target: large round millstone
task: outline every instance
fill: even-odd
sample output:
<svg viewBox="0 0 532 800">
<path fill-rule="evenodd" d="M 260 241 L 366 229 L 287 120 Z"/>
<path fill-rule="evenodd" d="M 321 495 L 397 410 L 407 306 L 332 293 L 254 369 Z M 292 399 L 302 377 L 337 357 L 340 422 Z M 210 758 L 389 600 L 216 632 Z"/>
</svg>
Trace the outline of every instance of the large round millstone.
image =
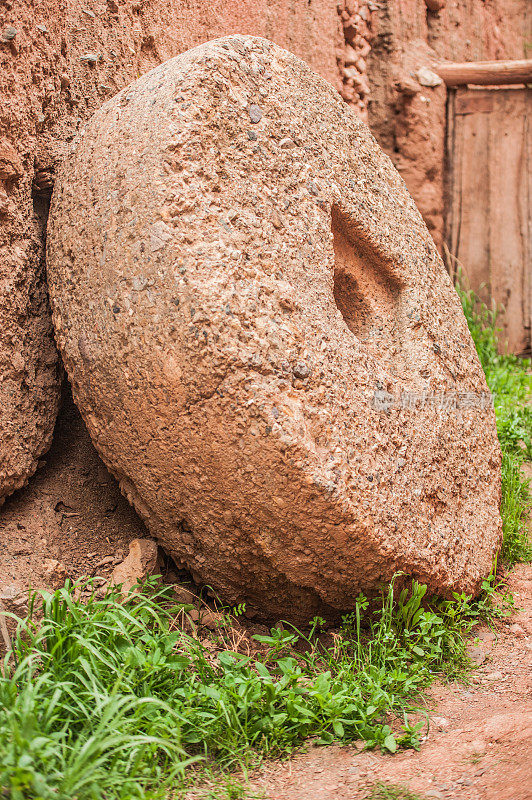
<svg viewBox="0 0 532 800">
<path fill-rule="evenodd" d="M 202 45 L 155 68 L 101 107 L 80 135 L 56 185 L 48 233 L 48 275 L 57 338 L 77 401 L 98 451 L 161 544 L 227 601 L 246 600 L 263 612 L 301 620 L 319 611 L 327 615 L 350 608 L 359 590 L 371 592 L 399 569 L 424 581 L 433 592 L 474 591 L 489 568 L 502 531 L 499 514 L 500 453 L 485 381 L 455 292 L 420 215 L 393 165 L 333 88 L 293 55 L 262 39 L 232 36 Z"/>
</svg>

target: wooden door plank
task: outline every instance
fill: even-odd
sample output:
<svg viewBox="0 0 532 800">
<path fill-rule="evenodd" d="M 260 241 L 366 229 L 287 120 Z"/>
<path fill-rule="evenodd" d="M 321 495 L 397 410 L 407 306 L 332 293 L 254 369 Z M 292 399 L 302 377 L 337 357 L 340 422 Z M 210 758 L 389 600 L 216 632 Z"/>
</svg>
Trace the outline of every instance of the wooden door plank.
<svg viewBox="0 0 532 800">
<path fill-rule="evenodd" d="M 525 171 L 526 201 L 526 216 L 524 249 L 525 269 L 524 292 L 525 299 L 524 306 L 524 324 L 527 342 L 525 351 L 528 355 L 532 355 L 532 88 L 525 90 L 525 131 L 526 153 Z"/>
<path fill-rule="evenodd" d="M 447 121 L 445 158 L 446 162 L 444 175 L 445 179 L 445 240 L 450 254 L 456 257 L 459 236 L 460 222 L 460 196 L 459 192 L 461 164 L 461 137 L 462 130 L 461 121 L 456 119 L 455 112 L 456 92 L 452 90 L 448 93 L 447 112 Z M 455 266 L 452 262 L 449 267 L 453 280 L 455 276 Z"/>
<path fill-rule="evenodd" d="M 450 93 L 448 109 L 447 174 L 447 241 L 451 254 L 458 258 L 471 286 L 488 303 L 492 300 L 505 306 L 504 330 L 511 352 L 525 352 L 531 345 L 532 311 L 532 229 L 531 210 L 532 188 L 532 126 L 530 122 L 532 91 L 526 88 L 473 90 L 462 88 Z"/>
<path fill-rule="evenodd" d="M 489 118 L 490 185 L 489 268 L 491 294 L 497 303 L 504 306 L 504 334 L 511 352 L 522 352 L 527 346 L 527 334 L 525 330 L 525 277 L 527 270 L 525 251 L 528 224 L 526 164 L 525 117 L 525 91 L 503 90 L 494 93 L 494 106 Z"/>
<path fill-rule="evenodd" d="M 489 115 L 481 113 L 456 117 L 456 123 L 461 125 L 460 179 L 459 194 L 460 209 L 459 236 L 456 246 L 455 255 L 461 263 L 472 286 L 484 300 L 489 300 L 489 231 L 490 209 L 489 177 L 490 173 L 489 152 Z"/>
</svg>

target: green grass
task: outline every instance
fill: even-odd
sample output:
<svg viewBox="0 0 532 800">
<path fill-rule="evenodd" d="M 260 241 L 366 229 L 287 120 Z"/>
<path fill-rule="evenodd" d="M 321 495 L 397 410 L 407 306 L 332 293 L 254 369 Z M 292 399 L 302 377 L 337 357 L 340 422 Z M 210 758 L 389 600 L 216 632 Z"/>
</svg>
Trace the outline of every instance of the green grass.
<svg viewBox="0 0 532 800">
<path fill-rule="evenodd" d="M 405 786 L 393 784 L 388 784 L 381 782 L 375 784 L 367 798 L 367 800 L 425 800 L 427 799 L 411 791 Z"/>
<path fill-rule="evenodd" d="M 334 635 L 322 633 L 323 621 L 316 617 L 305 634 L 285 624 L 236 652 L 229 616 L 215 634 L 187 634 L 180 623 L 189 607 L 176 605 L 169 590 L 150 582 L 124 602 L 114 588 L 101 595 L 87 583 L 88 596 L 70 584 L 53 593 L 33 594 L 27 619 L 20 621 L 12 652 L 4 659 L 0 684 L 0 796 L 14 800 L 126 800 L 182 797 L 192 785 L 204 784 L 204 797 L 234 799 L 245 796 L 245 772 L 266 757 L 285 757 L 307 740 L 317 745 L 358 740 L 391 753 L 402 747 L 418 747 L 427 725 L 419 697 L 435 678 L 461 677 L 469 667 L 464 640 L 477 623 L 507 614 L 511 601 L 502 585 L 491 575 L 477 600 L 456 592 L 451 600 L 427 599 L 425 587 L 415 582 L 400 591 L 398 582 L 384 588 L 379 602 L 371 604 L 361 595 Z M 523 461 L 531 456 L 531 417 L 526 402 L 531 386 L 528 363 L 497 352 L 496 318 L 467 291 L 458 290 L 491 389 L 496 395 L 497 426 L 503 452 L 503 487 L 504 557 L 508 563 L 531 556 L 524 525 L 530 489 L 519 474 Z M 397 787 L 379 785 L 371 798 L 412 797 Z"/>
<path fill-rule="evenodd" d="M 389 586 L 375 612 L 368 614 L 368 601 L 361 595 L 331 644 L 320 645 L 321 620 L 315 619 L 307 635 L 290 628 L 259 638 L 260 655 L 253 657 L 227 650 L 228 631 L 221 629 L 210 642 L 187 635 L 177 623 L 184 607 L 173 604 L 170 590 L 147 585 L 142 593 L 122 602 L 113 588 L 100 598 L 94 593 L 82 601 L 71 584 L 51 594 L 43 593 L 39 610 L 33 605 L 27 619 L 20 623 L 11 657 L 5 657 L 0 687 L 0 783 L 11 800 L 67 800 L 157 798 L 184 791 L 192 779 L 250 768 L 264 757 L 285 756 L 309 738 L 318 744 L 359 740 L 393 753 L 400 747 L 417 747 L 425 722 L 416 709 L 420 692 L 439 674 L 460 675 L 467 663 L 463 638 L 482 616 L 493 613 L 485 599 L 482 605 L 462 595 L 423 607 L 425 588 L 414 582 L 410 591 L 395 592 Z M 369 618 L 369 629 L 362 630 L 362 618 Z M 487 583 L 488 594 L 497 591 Z"/>
<path fill-rule="evenodd" d="M 499 331 L 496 310 L 487 308 L 472 291 L 465 289 L 460 279 L 457 289 L 471 334 L 484 370 L 489 389 L 494 394 L 498 436 L 502 452 L 502 495 L 501 512 L 504 536 L 502 554 L 505 562 L 509 567 L 519 561 L 529 561 L 532 557 L 532 546 L 527 531 L 527 518 L 531 509 L 530 483 L 523 477 L 521 468 L 524 461 L 532 461 L 532 365 L 530 360 L 498 352 Z"/>
</svg>

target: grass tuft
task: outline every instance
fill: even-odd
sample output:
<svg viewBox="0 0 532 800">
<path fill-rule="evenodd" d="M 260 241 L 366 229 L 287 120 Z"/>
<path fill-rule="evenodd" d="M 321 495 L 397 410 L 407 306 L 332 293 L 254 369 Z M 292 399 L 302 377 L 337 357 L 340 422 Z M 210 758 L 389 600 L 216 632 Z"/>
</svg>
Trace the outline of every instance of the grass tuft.
<svg viewBox="0 0 532 800">
<path fill-rule="evenodd" d="M 367 797 L 367 800 L 426 800 L 426 798 L 421 796 L 418 794 L 413 792 L 406 787 L 401 785 L 391 784 L 387 784 L 383 782 L 378 782 L 373 787 L 370 793 Z"/>
<path fill-rule="evenodd" d="M 510 567 L 519 561 L 528 561 L 532 559 L 532 543 L 528 535 L 527 522 L 532 506 L 530 483 L 522 475 L 522 464 L 532 460 L 532 365 L 530 360 L 506 353 L 499 353 L 499 339 L 501 331 L 497 323 L 497 309 L 488 309 L 471 290 L 465 288 L 463 277 L 459 275 L 457 289 L 471 334 L 490 390 L 494 396 L 497 430 L 502 452 L 502 494 L 501 513 L 503 524 L 503 543 L 502 554 L 504 562 Z"/>
</svg>

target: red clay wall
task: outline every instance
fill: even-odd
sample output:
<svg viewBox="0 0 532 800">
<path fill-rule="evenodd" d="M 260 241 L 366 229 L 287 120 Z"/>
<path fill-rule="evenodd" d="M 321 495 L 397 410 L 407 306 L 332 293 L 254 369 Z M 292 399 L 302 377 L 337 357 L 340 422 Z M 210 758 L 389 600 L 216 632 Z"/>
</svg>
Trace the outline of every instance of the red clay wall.
<svg viewBox="0 0 532 800">
<path fill-rule="evenodd" d="M 446 91 L 443 85 L 432 88 L 418 84 L 416 74 L 420 67 L 433 65 L 441 60 L 458 61 L 525 57 L 525 43 L 532 39 L 526 12 L 528 0 L 426 0 L 387 0 L 368 4 L 372 9 L 369 21 L 372 46 L 367 58 L 370 94 L 366 101 L 368 105 L 368 122 L 380 144 L 390 156 L 403 177 L 438 245 L 442 247 L 444 231 L 444 167 Z M 429 7 L 442 6 L 438 12 L 430 11 Z"/>
</svg>

